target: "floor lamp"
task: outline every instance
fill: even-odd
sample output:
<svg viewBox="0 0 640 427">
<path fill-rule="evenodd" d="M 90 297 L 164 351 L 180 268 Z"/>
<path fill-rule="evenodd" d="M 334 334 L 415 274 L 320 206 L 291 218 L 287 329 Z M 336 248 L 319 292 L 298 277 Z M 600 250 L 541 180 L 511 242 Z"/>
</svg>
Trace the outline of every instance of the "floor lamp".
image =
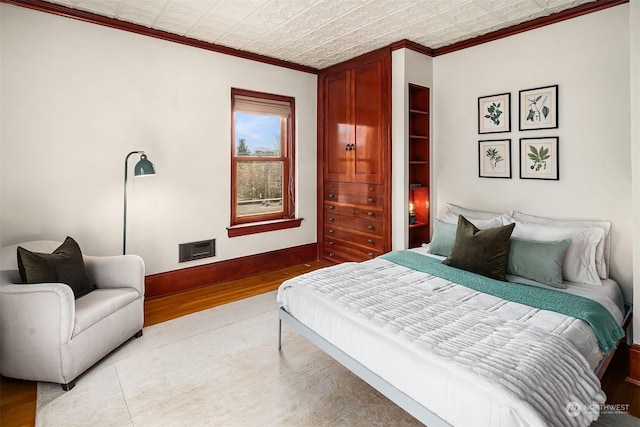
<svg viewBox="0 0 640 427">
<path fill-rule="evenodd" d="M 152 162 L 149 161 L 144 151 L 132 151 L 126 156 L 125 161 L 124 188 L 124 206 L 123 249 L 123 255 L 126 254 L 126 242 L 127 220 L 127 188 L 128 166 L 129 157 L 134 154 L 140 154 L 140 160 L 136 164 L 134 168 L 134 176 L 155 175 L 155 168 Z"/>
</svg>

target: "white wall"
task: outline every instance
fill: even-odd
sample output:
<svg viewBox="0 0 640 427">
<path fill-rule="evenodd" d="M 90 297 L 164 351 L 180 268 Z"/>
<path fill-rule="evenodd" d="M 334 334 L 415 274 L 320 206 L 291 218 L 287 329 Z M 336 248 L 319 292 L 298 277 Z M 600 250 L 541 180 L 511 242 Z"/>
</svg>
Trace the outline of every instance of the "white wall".
<svg viewBox="0 0 640 427">
<path fill-rule="evenodd" d="M 3 129 L 2 102 L 1 101 L 3 93 L 2 77 L 3 61 L 3 39 L 4 38 L 0 37 L 0 179 L 2 176 L 2 157 L 3 159 L 2 150 L 2 134 L 1 130 Z M 2 222 L 2 186 L 0 180 L 0 225 Z M 4 8 L 0 7 L 0 35 L 2 34 L 3 20 L 3 9 Z M 1 243 L 3 240 L 3 234 L 1 224 L 0 227 L 0 247 L 2 247 Z"/>
<path fill-rule="evenodd" d="M 433 58 L 405 48 L 392 51 L 392 246 L 393 250 L 406 249 L 409 243 L 408 234 L 408 202 L 409 172 L 407 167 L 409 154 L 408 139 L 408 84 L 412 83 L 433 88 Z"/>
<path fill-rule="evenodd" d="M 513 209 L 528 213 L 561 218 L 591 218 L 612 220 L 612 263 L 611 276 L 620 283 L 629 302 L 632 294 L 632 228 L 630 138 L 629 4 L 626 4 L 434 58 L 433 131 L 433 176 L 438 191 L 433 199 L 439 207 L 448 202 L 472 208 L 501 212 Z M 518 90 L 559 84 L 559 129 L 518 132 Z M 559 136 L 560 181 L 519 180 L 519 137 Z M 512 100 L 511 114 L 512 130 L 509 134 L 479 135 L 477 131 L 477 97 L 510 91 Z M 482 179 L 478 177 L 478 140 L 512 138 L 512 179 Z"/>
<path fill-rule="evenodd" d="M 640 117 L 640 0 L 631 0 L 629 5 L 630 11 L 629 17 L 630 38 L 630 93 L 631 103 L 630 107 L 631 129 L 631 148 L 633 175 L 632 183 L 633 189 L 633 266 L 634 290 L 640 289 L 640 164 L 640 121 L 637 117 Z M 633 330 L 640 331 L 640 316 L 637 311 L 633 321 Z M 636 291 L 633 296 L 633 306 L 640 309 L 640 291 Z M 640 332 L 634 335 L 634 343 L 640 344 Z"/>
<path fill-rule="evenodd" d="M 316 76 L 47 14 L 2 3 L 1 12 L 1 140 L 1 246 L 32 239 L 63 239 L 68 235 L 74 236 L 87 254 L 120 254 L 122 243 L 124 158 L 129 151 L 144 150 L 157 169 L 155 177 L 134 178 L 130 172 L 127 252 L 143 256 L 149 274 L 316 242 Z M 303 218 L 302 227 L 229 239 L 226 232 L 230 213 L 230 87 L 287 95 L 296 98 L 297 216 Z M 179 265 L 177 244 L 210 238 L 217 239 L 217 257 Z M 131 157 L 130 170 L 138 159 Z"/>
</svg>

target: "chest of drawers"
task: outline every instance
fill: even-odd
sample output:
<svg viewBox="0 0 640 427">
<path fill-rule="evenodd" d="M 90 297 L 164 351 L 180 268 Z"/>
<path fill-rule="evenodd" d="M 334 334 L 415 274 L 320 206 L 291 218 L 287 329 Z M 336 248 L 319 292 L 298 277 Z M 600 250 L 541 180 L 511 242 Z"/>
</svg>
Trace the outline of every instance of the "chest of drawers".
<svg viewBox="0 0 640 427">
<path fill-rule="evenodd" d="M 381 185 L 327 181 L 324 185 L 323 210 L 323 250 L 325 259 L 336 262 L 351 261 L 361 261 L 380 255 L 386 251 L 385 237 L 386 231 L 385 210 Z"/>
</svg>

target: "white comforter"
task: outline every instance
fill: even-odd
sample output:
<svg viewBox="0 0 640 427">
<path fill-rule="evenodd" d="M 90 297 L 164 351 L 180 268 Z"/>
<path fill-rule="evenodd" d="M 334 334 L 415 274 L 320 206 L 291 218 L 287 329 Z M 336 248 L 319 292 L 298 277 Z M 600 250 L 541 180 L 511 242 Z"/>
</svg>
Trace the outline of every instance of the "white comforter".
<svg viewBox="0 0 640 427">
<path fill-rule="evenodd" d="M 290 313 L 317 333 L 402 391 L 453 425 L 496 426 L 588 425 L 598 415 L 598 405 L 606 399 L 588 362 L 561 333 L 568 330 L 573 337 L 582 334 L 585 323 L 559 314 L 528 308 L 523 311 L 514 307 L 520 305 L 482 294 L 425 273 L 417 272 L 381 259 L 363 263 L 347 263 L 310 273 L 283 283 L 278 292 L 278 299 Z M 533 317 L 541 318 L 537 325 L 530 324 Z"/>
</svg>

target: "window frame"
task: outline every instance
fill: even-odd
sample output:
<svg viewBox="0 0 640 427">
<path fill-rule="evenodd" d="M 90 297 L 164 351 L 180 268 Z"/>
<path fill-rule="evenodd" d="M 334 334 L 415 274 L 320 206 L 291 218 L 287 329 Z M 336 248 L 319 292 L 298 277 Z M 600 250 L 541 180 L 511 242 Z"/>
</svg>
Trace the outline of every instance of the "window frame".
<svg viewBox="0 0 640 427">
<path fill-rule="evenodd" d="M 229 237 L 232 237 L 300 226 L 302 219 L 295 217 L 295 98 L 291 97 L 236 88 L 231 88 L 231 193 L 230 225 L 227 229 Z M 281 139 L 280 144 L 281 152 L 279 157 L 241 156 L 236 156 L 235 116 L 236 110 L 236 100 L 237 96 L 248 97 L 270 101 L 275 101 L 289 103 L 290 113 L 285 125 L 281 119 Z M 282 211 L 274 213 L 261 214 L 255 215 L 238 216 L 238 207 L 237 203 L 238 193 L 238 165 L 240 161 L 263 162 L 277 161 L 283 164 L 283 180 Z"/>
</svg>

